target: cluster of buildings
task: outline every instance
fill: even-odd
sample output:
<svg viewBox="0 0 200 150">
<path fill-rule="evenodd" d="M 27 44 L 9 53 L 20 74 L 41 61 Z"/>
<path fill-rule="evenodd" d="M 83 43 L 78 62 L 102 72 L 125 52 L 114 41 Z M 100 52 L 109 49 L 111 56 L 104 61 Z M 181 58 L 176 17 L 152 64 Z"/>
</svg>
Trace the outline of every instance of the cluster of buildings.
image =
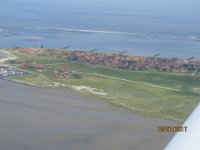
<svg viewBox="0 0 200 150">
<path fill-rule="evenodd" d="M 54 79 L 79 79 L 82 77 L 78 74 L 73 72 L 62 72 L 64 73 L 59 73 L 54 75 Z"/>
<path fill-rule="evenodd" d="M 43 54 L 43 51 L 39 49 L 35 48 L 18 48 L 17 50 L 20 52 L 28 54 L 32 54 L 36 55 Z"/>
<path fill-rule="evenodd" d="M 156 69 L 160 71 L 179 72 L 188 72 L 193 71 L 198 68 L 199 62 L 186 62 L 183 60 L 179 60 L 175 58 L 170 59 L 166 58 L 147 57 L 137 56 L 126 55 L 112 54 L 108 55 L 99 53 L 90 53 L 78 51 L 77 52 L 67 53 L 63 56 L 66 60 L 75 61 L 81 63 L 88 63 L 104 65 L 113 67 L 118 68 L 132 70 L 139 70 L 152 69 Z"/>
<path fill-rule="evenodd" d="M 167 58 L 148 57 L 138 56 L 129 55 L 111 54 L 96 53 L 92 53 L 81 51 L 68 52 L 60 51 L 45 52 L 40 49 L 30 48 L 20 48 L 22 49 L 17 49 L 21 52 L 30 54 L 39 55 L 49 56 L 57 58 L 63 58 L 66 60 L 71 61 L 75 61 L 79 63 L 87 63 L 103 65 L 118 68 L 130 70 L 141 70 L 152 69 L 156 69 L 160 71 L 175 72 L 190 72 L 194 71 L 199 68 L 200 64 L 200 62 L 198 61 L 189 61 L 181 60 L 174 58 L 171 59 Z M 43 70 L 43 66 L 38 66 L 39 68 L 37 69 L 42 70 Z"/>
<path fill-rule="evenodd" d="M 55 75 L 54 76 L 55 79 L 72 79 L 72 72 L 66 69 L 62 68 L 63 69 L 60 69 L 56 71 L 54 71 Z"/>
<path fill-rule="evenodd" d="M 21 64 L 20 68 L 25 70 L 38 71 L 36 72 L 46 73 L 44 72 L 52 73 L 55 80 L 56 79 L 76 79 L 81 78 L 80 75 L 77 74 L 69 70 L 64 68 L 56 69 L 56 66 L 52 66 L 54 67 L 50 66 L 50 67 L 45 65 L 38 64 L 32 63 L 25 63 Z"/>
<path fill-rule="evenodd" d="M 46 66 L 42 65 L 40 65 L 32 63 L 22 63 L 20 67 L 21 69 L 30 70 L 42 72 L 47 70 Z"/>
</svg>

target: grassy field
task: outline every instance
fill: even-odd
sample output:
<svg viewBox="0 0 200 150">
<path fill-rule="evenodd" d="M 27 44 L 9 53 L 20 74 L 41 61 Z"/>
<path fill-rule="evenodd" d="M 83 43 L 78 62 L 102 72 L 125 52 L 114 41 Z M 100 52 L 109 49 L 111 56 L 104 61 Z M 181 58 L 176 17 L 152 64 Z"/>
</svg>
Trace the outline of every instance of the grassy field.
<svg viewBox="0 0 200 150">
<path fill-rule="evenodd" d="M 38 56 L 27 54 L 15 52 L 11 53 L 17 57 L 17 59 L 9 62 L 15 64 L 17 63 L 20 64 L 23 62 L 34 62 L 38 64 L 51 64 L 60 63 L 64 63 L 65 61 L 61 59 L 57 59 L 49 57 L 42 56 Z"/>
<path fill-rule="evenodd" d="M 52 68 L 44 72 L 36 72 L 32 71 L 30 75 L 21 77 L 13 78 L 9 79 L 11 80 L 32 85 L 45 87 L 52 86 L 64 86 L 77 87 L 80 91 L 89 93 L 90 94 L 101 99 L 105 100 L 110 103 L 124 108 L 130 111 L 136 112 L 144 115 L 177 121 L 183 122 L 193 110 L 200 100 L 200 75 L 193 76 L 186 74 L 178 74 L 154 71 L 155 70 L 143 71 L 130 71 L 113 68 L 106 67 L 87 64 L 79 64 L 72 62 L 68 62 L 61 59 L 49 58 L 51 57 L 36 56 L 24 54 L 14 53 L 18 58 L 14 63 L 18 62 L 20 63 L 26 61 L 30 62 L 34 62 L 37 64 L 47 64 L 45 65 Z M 54 72 L 60 68 L 64 68 L 75 72 L 80 74 L 82 78 L 80 79 L 54 79 Z"/>
</svg>

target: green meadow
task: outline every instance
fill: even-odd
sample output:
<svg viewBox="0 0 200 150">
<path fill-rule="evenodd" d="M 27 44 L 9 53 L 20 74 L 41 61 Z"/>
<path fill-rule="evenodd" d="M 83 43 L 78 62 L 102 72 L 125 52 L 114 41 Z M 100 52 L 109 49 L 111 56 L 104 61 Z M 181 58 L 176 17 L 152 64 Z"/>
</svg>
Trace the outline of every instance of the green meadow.
<svg viewBox="0 0 200 150">
<path fill-rule="evenodd" d="M 133 71 L 107 67 L 88 64 L 80 64 L 50 57 L 27 55 L 29 54 L 14 53 L 19 58 L 9 63 L 15 64 L 25 62 L 33 62 L 37 64 L 44 64 L 48 68 L 45 72 L 31 71 L 27 70 L 30 74 L 22 77 L 10 78 L 10 80 L 31 85 L 43 87 L 56 87 L 60 86 L 73 87 L 84 87 L 80 91 L 106 101 L 111 104 L 118 106 L 133 112 L 148 116 L 171 120 L 181 122 L 185 120 L 200 101 L 200 77 L 198 74 L 194 76 L 187 74 L 179 74 L 164 72 L 160 72 L 155 70 L 141 71 Z M 81 79 L 55 79 L 54 76 L 55 71 L 62 68 L 67 69 L 81 75 Z"/>
</svg>

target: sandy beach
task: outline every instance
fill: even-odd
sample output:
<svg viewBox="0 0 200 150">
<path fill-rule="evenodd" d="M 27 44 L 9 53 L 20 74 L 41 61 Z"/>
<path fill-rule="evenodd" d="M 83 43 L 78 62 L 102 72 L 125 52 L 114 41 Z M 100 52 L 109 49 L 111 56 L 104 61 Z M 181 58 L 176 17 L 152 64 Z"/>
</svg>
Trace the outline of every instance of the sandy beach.
<svg viewBox="0 0 200 150">
<path fill-rule="evenodd" d="M 2 63 L 8 60 L 13 60 L 17 58 L 9 52 L 4 50 L 0 49 L 0 63 Z"/>
<path fill-rule="evenodd" d="M 0 79 L 0 136 L 0 149 L 5 150 L 109 150 L 161 150 L 169 142 L 173 135 L 168 133 L 157 133 L 157 126 L 162 125 L 176 125 L 176 123 L 152 118 L 144 117 L 113 106 L 103 101 L 92 98 L 86 95 L 79 94 L 75 91 L 68 89 L 42 89 L 18 84 Z"/>
</svg>

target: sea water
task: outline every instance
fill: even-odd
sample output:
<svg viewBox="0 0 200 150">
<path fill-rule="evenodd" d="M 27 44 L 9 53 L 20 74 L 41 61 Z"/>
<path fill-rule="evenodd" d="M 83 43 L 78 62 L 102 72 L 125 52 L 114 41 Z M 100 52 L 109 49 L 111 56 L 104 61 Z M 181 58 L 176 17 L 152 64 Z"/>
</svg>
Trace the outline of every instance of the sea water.
<svg viewBox="0 0 200 150">
<path fill-rule="evenodd" d="M 200 59 L 200 17 L 200 1 L 198 0 L 124 0 L 41 0 L 1 0 L 0 5 L 0 47 L 10 48 L 13 47 L 38 47 L 42 46 L 52 48 L 60 48 L 70 46 L 70 49 L 85 50 L 99 49 L 99 52 L 113 52 L 128 51 L 128 53 L 139 55 L 152 56 L 158 53 L 163 57 L 171 57 L 186 58 L 194 56 L 198 59 Z"/>
</svg>

